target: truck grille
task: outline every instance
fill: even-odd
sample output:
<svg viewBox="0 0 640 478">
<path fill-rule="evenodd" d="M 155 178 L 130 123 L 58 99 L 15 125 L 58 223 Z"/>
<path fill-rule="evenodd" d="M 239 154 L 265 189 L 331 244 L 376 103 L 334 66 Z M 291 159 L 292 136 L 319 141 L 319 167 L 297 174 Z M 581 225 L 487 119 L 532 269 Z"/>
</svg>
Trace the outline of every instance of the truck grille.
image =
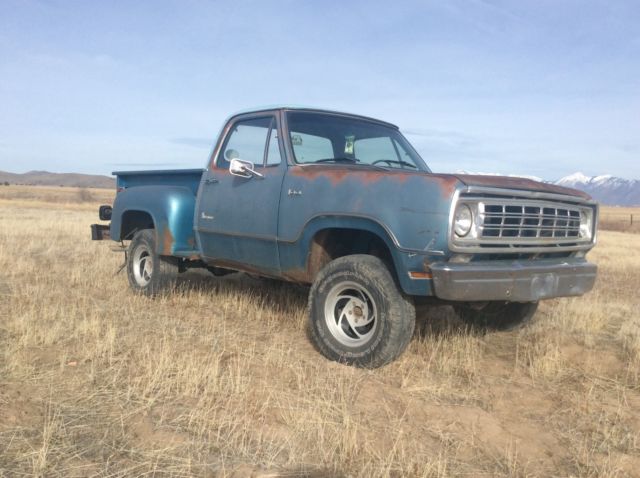
<svg viewBox="0 0 640 478">
<path fill-rule="evenodd" d="M 511 201 L 507 202 L 489 201 L 485 200 L 479 203 L 479 239 L 502 240 L 521 242 L 529 242 L 533 240 L 575 239 L 579 238 L 580 228 L 580 210 L 566 205 L 544 204 L 537 204 L 530 202 Z"/>
<path fill-rule="evenodd" d="M 464 205 L 470 209 L 472 222 L 469 232 L 462 237 L 456 233 L 452 222 L 450 228 L 449 248 L 455 252 L 492 254 L 565 253 L 589 249 L 594 246 L 598 211 L 596 203 L 592 201 L 558 194 L 508 190 L 508 194 L 498 189 L 469 187 L 467 191 L 460 194 L 452 206 L 451 216 L 453 222 Z"/>
</svg>

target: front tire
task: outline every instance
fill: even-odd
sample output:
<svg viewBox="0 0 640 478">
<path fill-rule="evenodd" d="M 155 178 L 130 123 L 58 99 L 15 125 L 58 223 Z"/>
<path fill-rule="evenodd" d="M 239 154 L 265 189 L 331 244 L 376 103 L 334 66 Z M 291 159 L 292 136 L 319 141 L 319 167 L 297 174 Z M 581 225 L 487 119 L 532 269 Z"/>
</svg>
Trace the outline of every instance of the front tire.
<svg viewBox="0 0 640 478">
<path fill-rule="evenodd" d="M 479 309 L 475 309 L 466 305 L 454 306 L 454 309 L 461 320 L 470 325 L 490 330 L 503 331 L 513 330 L 522 326 L 531 321 L 537 310 L 538 306 L 538 302 L 503 302 L 493 301 L 488 303 L 483 307 Z"/>
<path fill-rule="evenodd" d="M 400 291 L 391 273 L 382 260 L 371 255 L 350 255 L 333 260 L 319 272 L 311 288 L 309 296 L 309 329 L 311 339 L 320 352 L 331 360 L 361 367 L 372 368 L 380 367 L 394 360 L 405 350 L 411 339 L 415 325 L 415 308 L 412 300 Z"/>
<path fill-rule="evenodd" d="M 133 291 L 146 295 L 151 296 L 174 287 L 178 273 L 178 265 L 170 259 L 161 256 L 156 253 L 156 238 L 155 231 L 151 229 L 146 229 L 137 232 L 130 243 L 127 258 L 127 273 L 129 284 Z"/>
</svg>

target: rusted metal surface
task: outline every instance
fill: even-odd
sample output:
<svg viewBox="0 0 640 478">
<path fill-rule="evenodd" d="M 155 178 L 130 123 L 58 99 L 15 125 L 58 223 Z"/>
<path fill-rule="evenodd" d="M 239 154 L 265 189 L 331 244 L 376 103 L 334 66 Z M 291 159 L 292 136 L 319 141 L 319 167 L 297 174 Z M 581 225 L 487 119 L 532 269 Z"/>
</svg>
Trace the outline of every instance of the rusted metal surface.
<svg viewBox="0 0 640 478">
<path fill-rule="evenodd" d="M 312 178 L 316 178 L 320 176 L 327 179 L 332 186 L 337 186 L 347 180 L 351 180 L 355 179 L 365 185 L 375 183 L 383 179 L 390 179 L 400 184 L 404 183 L 410 175 L 416 174 L 416 172 L 407 172 L 399 170 L 395 171 L 388 171 L 372 169 L 368 169 L 357 166 L 337 165 L 306 165 L 308 166 L 301 165 L 290 168 L 290 174 L 295 177 Z"/>
<path fill-rule="evenodd" d="M 360 227 L 357 223 L 369 220 L 386 233 L 396 247 L 423 252 L 427 246 L 440 251 L 445 246 L 450 203 L 456 187 L 462 184 L 453 176 L 416 172 L 374 170 L 349 166 L 291 166 L 284 179 L 283 191 L 294 190 L 302 194 L 296 198 L 281 194 L 279 240 L 283 242 L 297 242 L 311 221 L 322 221 L 329 217 L 353 217 L 352 228 Z"/>
<path fill-rule="evenodd" d="M 341 252 L 326 241 L 333 235 L 328 231 L 357 231 L 359 237 L 373 237 L 377 250 L 364 250 L 392 260 L 404 293 L 415 295 L 433 295 L 432 264 L 447 262 L 452 253 L 449 243 L 449 226 L 453 198 L 473 187 L 501 190 L 542 192 L 587 198 L 586 193 L 524 178 L 472 175 L 435 174 L 425 170 L 378 168 L 363 164 L 296 164 L 287 128 L 286 108 L 261 110 L 252 116 L 272 115 L 277 121 L 281 163 L 261 168 L 264 178 L 240 178 L 230 175 L 228 169 L 215 163 L 236 119 L 250 115 L 234 115 L 222 128 L 204 175 L 197 170 L 161 172 L 124 173 L 117 184 L 127 188 L 118 195 L 114 204 L 111 231 L 115 240 L 120 239 L 121 217 L 132 207 L 151 218 L 157 234 L 159 253 L 201 261 L 210 265 L 309 284 L 320 269 Z"/>
<path fill-rule="evenodd" d="M 170 229 L 166 223 L 158 232 L 158 235 L 161 236 L 161 242 L 162 246 L 161 255 L 170 255 L 173 253 L 174 239 Z"/>
</svg>

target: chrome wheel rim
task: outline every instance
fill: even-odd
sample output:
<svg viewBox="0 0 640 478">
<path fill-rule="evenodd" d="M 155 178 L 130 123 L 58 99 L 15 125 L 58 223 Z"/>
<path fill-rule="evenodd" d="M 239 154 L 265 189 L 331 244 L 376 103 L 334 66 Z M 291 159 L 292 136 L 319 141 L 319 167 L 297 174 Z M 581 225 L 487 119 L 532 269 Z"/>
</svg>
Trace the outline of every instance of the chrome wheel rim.
<svg viewBox="0 0 640 478">
<path fill-rule="evenodd" d="M 325 322 L 330 333 L 337 341 L 346 346 L 353 347 L 359 347 L 370 341 L 377 329 L 377 313 L 376 306 L 369 291 L 361 285 L 354 282 L 343 282 L 334 286 L 329 292 L 325 303 L 324 314 Z"/>
<path fill-rule="evenodd" d="M 133 264 L 133 273 L 136 283 L 141 287 L 147 286 L 151 280 L 153 272 L 153 259 L 150 251 L 145 245 L 140 245 L 135 249 L 132 262 Z"/>
</svg>

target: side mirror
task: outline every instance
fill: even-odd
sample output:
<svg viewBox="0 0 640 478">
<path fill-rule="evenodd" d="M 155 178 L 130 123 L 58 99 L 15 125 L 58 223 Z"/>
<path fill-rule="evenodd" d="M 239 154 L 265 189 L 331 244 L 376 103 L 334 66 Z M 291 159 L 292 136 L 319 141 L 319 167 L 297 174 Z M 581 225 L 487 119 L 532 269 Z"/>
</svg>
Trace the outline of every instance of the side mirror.
<svg viewBox="0 0 640 478">
<path fill-rule="evenodd" d="M 262 174 L 255 171 L 253 163 L 241 159 L 233 158 L 230 162 L 229 171 L 232 175 L 245 178 L 250 178 L 254 176 L 265 178 Z"/>
</svg>

